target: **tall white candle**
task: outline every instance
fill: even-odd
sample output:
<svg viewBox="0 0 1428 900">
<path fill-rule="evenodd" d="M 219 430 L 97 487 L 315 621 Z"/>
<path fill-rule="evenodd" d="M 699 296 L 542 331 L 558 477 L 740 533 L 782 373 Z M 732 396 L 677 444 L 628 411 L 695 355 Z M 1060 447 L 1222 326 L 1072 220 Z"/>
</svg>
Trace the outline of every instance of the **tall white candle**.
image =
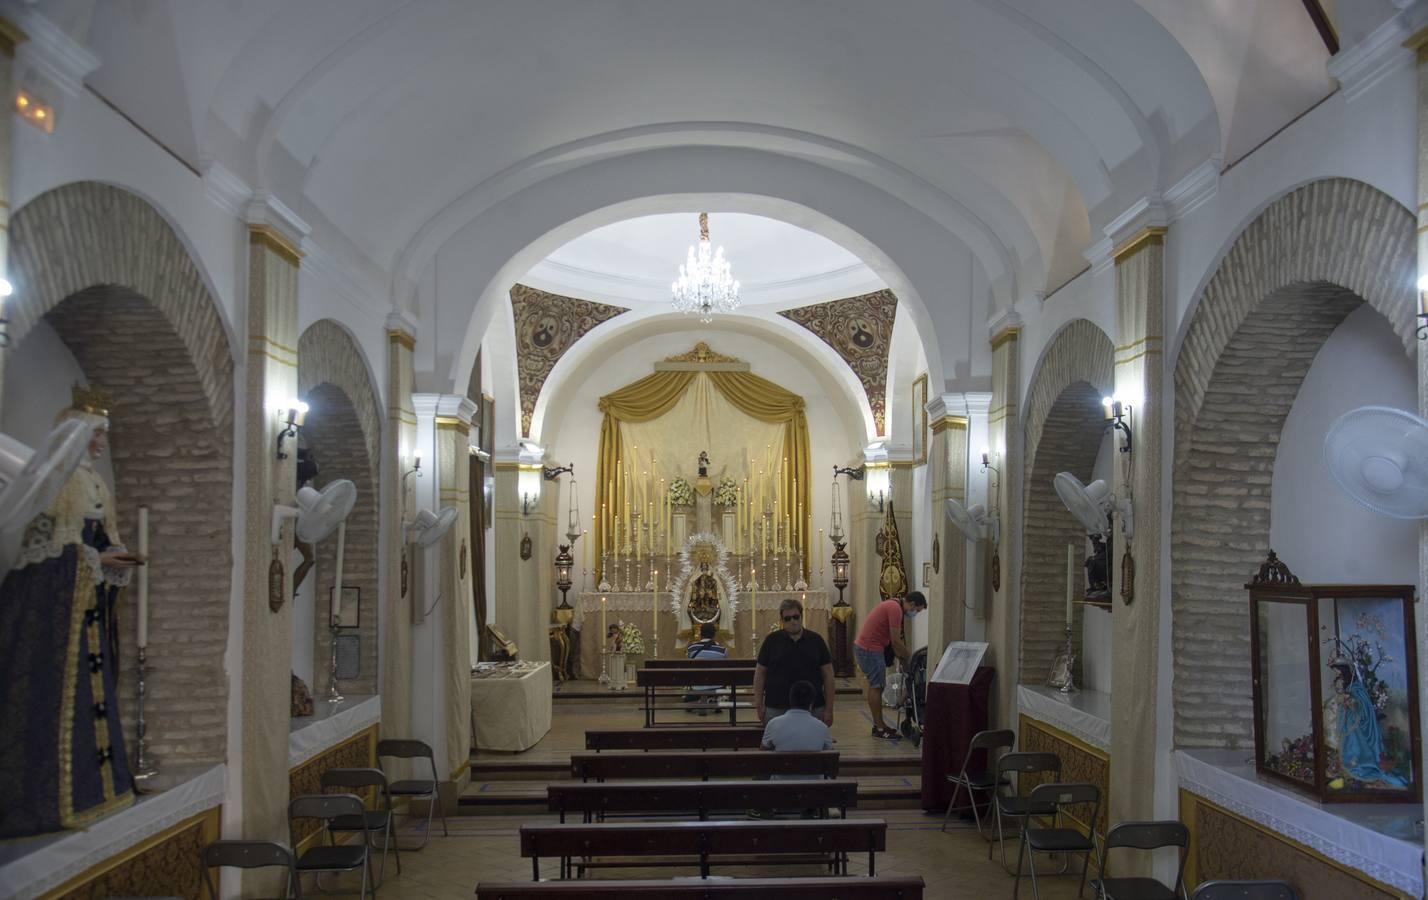
<svg viewBox="0 0 1428 900">
<path fill-rule="evenodd" d="M 1067 544 L 1066 617 L 1067 626 L 1071 627 L 1073 620 L 1073 604 L 1075 577 L 1076 548 L 1074 544 Z"/>
<path fill-rule="evenodd" d="M 146 647 L 148 642 L 148 568 L 147 564 L 148 548 L 148 507 L 140 506 L 138 512 L 137 553 L 146 563 L 138 567 L 137 578 L 138 607 L 137 611 L 138 647 Z"/>
<path fill-rule="evenodd" d="M 342 599 L 342 580 L 345 543 L 345 520 L 339 524 L 338 530 L 337 549 L 334 582 L 334 596 L 335 612 L 333 618 L 337 625 L 344 626 L 348 624 L 341 621 Z"/>
</svg>

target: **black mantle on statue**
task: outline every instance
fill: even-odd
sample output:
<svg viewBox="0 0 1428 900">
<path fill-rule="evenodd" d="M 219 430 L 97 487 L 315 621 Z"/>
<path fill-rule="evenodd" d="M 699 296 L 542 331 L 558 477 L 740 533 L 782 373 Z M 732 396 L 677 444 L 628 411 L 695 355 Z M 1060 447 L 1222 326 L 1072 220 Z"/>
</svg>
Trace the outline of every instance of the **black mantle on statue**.
<svg viewBox="0 0 1428 900">
<path fill-rule="evenodd" d="M 960 773 L 972 736 L 988 727 L 991 688 L 995 672 L 994 666 L 979 666 L 969 685 L 960 685 L 928 682 L 923 731 L 921 805 L 924 810 L 946 811 L 953 789 L 946 776 Z M 972 759 L 972 771 L 979 771 L 986 763 L 985 759 Z M 959 803 L 965 803 L 965 798 L 959 797 Z M 985 751 L 978 751 L 979 755 L 985 756 Z M 986 799 L 978 797 L 979 804 Z"/>
</svg>

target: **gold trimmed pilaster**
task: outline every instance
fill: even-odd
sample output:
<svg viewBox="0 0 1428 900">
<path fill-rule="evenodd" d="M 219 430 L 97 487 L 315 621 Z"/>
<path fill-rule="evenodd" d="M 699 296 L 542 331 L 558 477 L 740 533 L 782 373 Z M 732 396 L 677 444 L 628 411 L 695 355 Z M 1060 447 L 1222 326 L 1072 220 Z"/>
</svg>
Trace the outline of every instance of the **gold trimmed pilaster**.
<svg viewBox="0 0 1428 900">
<path fill-rule="evenodd" d="M 384 585 L 386 600 L 382 633 L 381 674 L 383 732 L 393 736 L 412 736 L 412 675 L 413 659 L 411 625 L 413 593 L 415 586 L 415 561 L 407 552 L 404 524 L 415 516 L 415 475 L 408 475 L 413 465 L 413 452 L 417 445 L 417 420 L 413 399 L 415 341 L 407 330 L 388 328 L 386 370 L 387 420 L 382 454 L 386 555 L 388 561 Z"/>
<path fill-rule="evenodd" d="M 927 549 L 934 568 L 927 591 L 928 605 L 928 665 L 935 666 L 948 642 L 965 638 L 966 575 L 966 541 L 944 513 L 945 501 L 949 499 L 965 502 L 967 495 L 966 477 L 969 448 L 969 427 L 967 417 L 947 415 L 934 419 L 929 457 L 929 473 L 932 497 L 931 514 L 933 547 Z"/>
<path fill-rule="evenodd" d="M 986 622 L 986 638 L 990 646 L 987 663 L 996 667 L 991 721 L 994 728 L 1014 727 L 1017 712 L 1015 688 L 1019 680 L 1017 643 L 1019 596 L 1019 585 L 1012 564 L 1017 552 L 1016 541 L 1020 533 L 1019 518 L 1020 505 L 1011 475 L 1022 471 L 1021 431 L 1018 404 L 1020 385 L 1020 343 L 1015 338 L 992 343 L 992 393 L 988 415 L 988 442 L 997 472 L 988 472 L 988 503 L 1000 511 L 1000 539 L 993 554 L 988 541 L 988 588 L 991 592 L 991 603 Z"/>
</svg>

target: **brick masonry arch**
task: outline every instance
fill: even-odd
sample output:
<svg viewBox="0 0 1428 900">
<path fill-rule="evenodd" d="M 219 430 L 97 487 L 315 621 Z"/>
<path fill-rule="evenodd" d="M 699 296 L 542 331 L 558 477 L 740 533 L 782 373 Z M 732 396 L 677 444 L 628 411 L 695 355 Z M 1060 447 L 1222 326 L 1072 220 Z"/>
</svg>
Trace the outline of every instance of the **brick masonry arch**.
<svg viewBox="0 0 1428 900">
<path fill-rule="evenodd" d="M 1084 539 L 1084 531 L 1058 498 L 1051 482 L 1057 472 L 1070 471 L 1085 482 L 1090 479 L 1103 438 L 1104 424 L 1100 398 L 1112 393 L 1114 348 L 1111 340 L 1095 323 L 1079 318 L 1061 328 L 1039 360 L 1026 400 L 1023 509 L 1018 681 L 1038 684 L 1046 678 L 1056 652 L 1064 642 L 1065 544 Z M 1081 628 L 1073 627 L 1079 680 Z M 1078 607 L 1076 626 L 1082 613 Z"/>
<path fill-rule="evenodd" d="M 360 590 L 360 620 L 353 633 L 359 639 L 359 676 L 339 683 L 346 694 L 377 693 L 380 532 L 379 510 L 380 456 L 382 417 L 377 395 L 359 346 L 344 328 L 331 320 L 319 320 L 303 331 L 298 344 L 299 393 L 311 406 L 304 429 L 304 443 L 314 451 L 320 470 L 315 486 L 319 488 L 336 479 L 349 479 L 357 486 L 357 500 L 347 521 L 343 584 Z M 320 697 L 326 690 L 330 656 L 329 603 L 335 575 L 336 540 L 330 539 L 317 546 L 314 666 L 313 695 Z"/>
<path fill-rule="evenodd" d="M 1254 742 L 1248 614 L 1244 586 L 1269 550 L 1272 476 L 1282 428 L 1313 360 L 1331 333 L 1359 305 L 1366 302 L 1386 318 L 1410 351 L 1414 345 L 1415 222 L 1410 210 L 1370 186 L 1341 178 L 1310 183 L 1274 201 L 1237 237 L 1200 295 L 1175 362 L 1175 431 L 1171 536 L 1174 725 L 1176 746 L 1248 748 Z"/>
</svg>

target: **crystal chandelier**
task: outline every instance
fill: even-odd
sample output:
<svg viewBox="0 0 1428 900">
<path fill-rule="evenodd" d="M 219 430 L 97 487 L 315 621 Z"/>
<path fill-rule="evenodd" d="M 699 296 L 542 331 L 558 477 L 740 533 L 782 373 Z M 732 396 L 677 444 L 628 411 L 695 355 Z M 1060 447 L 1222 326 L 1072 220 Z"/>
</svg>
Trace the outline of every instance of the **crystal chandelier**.
<svg viewBox="0 0 1428 900">
<path fill-rule="evenodd" d="M 701 213 L 699 217 L 700 227 L 700 240 L 697 250 L 692 245 L 688 251 L 686 263 L 679 268 L 679 277 L 671 285 L 673 306 L 684 314 L 697 313 L 703 323 L 711 322 L 715 313 L 727 313 L 735 311 L 739 305 L 739 281 L 732 279 L 730 263 L 724 258 L 723 247 L 712 250 L 709 236 L 708 213 Z"/>
</svg>

